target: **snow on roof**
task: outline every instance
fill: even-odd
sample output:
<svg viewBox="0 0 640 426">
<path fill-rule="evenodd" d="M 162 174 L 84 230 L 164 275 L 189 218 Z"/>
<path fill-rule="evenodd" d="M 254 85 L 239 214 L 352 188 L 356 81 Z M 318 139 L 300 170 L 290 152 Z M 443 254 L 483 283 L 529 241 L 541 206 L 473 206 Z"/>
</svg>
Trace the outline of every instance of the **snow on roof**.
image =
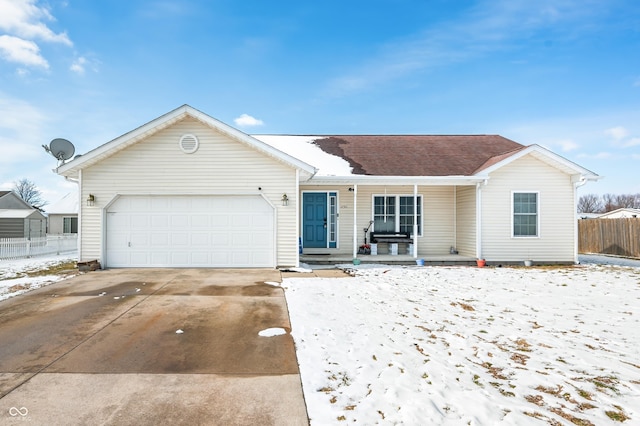
<svg viewBox="0 0 640 426">
<path fill-rule="evenodd" d="M 78 194 L 75 192 L 67 194 L 61 199 L 47 208 L 47 214 L 77 214 L 79 211 L 78 198 Z"/>
<path fill-rule="evenodd" d="M 27 218 L 38 211 L 34 209 L 0 209 L 0 218 L 7 219 L 23 219 Z"/>
<path fill-rule="evenodd" d="M 303 136 L 281 135 L 251 135 L 252 137 L 273 147 L 308 164 L 312 165 L 318 169 L 317 176 L 349 176 L 353 175 L 353 170 L 348 161 L 338 156 L 330 154 L 324 151 L 318 146 L 314 144 L 315 140 L 326 138 L 326 136 Z"/>
</svg>

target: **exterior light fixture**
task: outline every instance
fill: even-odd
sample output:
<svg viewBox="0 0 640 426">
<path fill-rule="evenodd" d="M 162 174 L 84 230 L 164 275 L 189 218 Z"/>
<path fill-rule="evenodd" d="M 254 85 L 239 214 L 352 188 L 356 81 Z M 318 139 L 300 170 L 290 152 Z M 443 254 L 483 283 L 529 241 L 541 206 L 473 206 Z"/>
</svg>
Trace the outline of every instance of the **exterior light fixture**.
<svg viewBox="0 0 640 426">
<path fill-rule="evenodd" d="M 94 206 L 95 204 L 96 199 L 94 195 L 93 194 L 89 194 L 87 199 L 86 202 L 87 206 Z"/>
<path fill-rule="evenodd" d="M 289 199 L 286 193 L 282 196 L 281 200 L 282 202 L 282 206 L 288 206 L 289 204 Z"/>
</svg>

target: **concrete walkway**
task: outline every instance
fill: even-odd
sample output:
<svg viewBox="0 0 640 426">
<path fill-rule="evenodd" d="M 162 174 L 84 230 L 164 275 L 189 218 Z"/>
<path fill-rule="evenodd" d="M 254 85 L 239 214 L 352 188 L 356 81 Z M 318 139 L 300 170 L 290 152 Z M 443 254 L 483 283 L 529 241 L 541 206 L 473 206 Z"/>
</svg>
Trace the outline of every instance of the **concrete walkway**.
<svg viewBox="0 0 640 426">
<path fill-rule="evenodd" d="M 283 289 L 264 283 L 281 281 L 280 272 L 271 270 L 150 269 L 122 269 L 91 272 L 0 302 L 0 424 L 84 425 L 89 424 L 138 425 L 179 424 L 202 425 L 308 425 L 306 410 Z M 285 334 L 260 336 L 260 331 L 281 327 Z"/>
</svg>

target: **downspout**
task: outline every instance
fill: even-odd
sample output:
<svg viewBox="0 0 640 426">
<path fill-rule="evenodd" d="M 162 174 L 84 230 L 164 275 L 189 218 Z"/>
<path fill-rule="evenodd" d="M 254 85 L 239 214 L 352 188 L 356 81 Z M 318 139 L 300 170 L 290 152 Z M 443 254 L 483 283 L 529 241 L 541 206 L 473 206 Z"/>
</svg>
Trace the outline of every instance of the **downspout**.
<svg viewBox="0 0 640 426">
<path fill-rule="evenodd" d="M 574 263 L 577 264 L 579 263 L 578 256 L 578 246 L 579 242 L 578 227 L 578 215 L 577 208 L 578 204 L 577 189 L 587 183 L 587 180 L 582 175 L 577 182 L 574 182 L 574 189 L 573 193 L 574 203 Z"/>
<path fill-rule="evenodd" d="M 417 184 L 414 184 L 414 214 L 413 223 L 414 221 L 413 230 L 413 257 L 417 259 L 418 255 L 418 235 L 417 212 L 418 205 L 417 200 L 418 188 Z"/>
<path fill-rule="evenodd" d="M 357 184 L 354 184 L 353 189 L 353 209 L 354 213 L 353 220 L 353 258 L 355 259 L 357 256 L 358 245 L 357 240 L 358 236 L 357 223 Z"/>
</svg>

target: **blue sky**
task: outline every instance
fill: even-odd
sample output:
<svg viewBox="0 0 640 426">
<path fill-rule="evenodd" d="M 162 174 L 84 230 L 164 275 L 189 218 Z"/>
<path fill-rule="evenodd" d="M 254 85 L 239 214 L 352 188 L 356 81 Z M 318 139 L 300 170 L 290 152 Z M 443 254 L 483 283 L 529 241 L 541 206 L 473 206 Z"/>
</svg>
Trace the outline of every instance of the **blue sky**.
<svg viewBox="0 0 640 426">
<path fill-rule="evenodd" d="M 537 143 L 605 177 L 602 181 L 582 187 L 580 193 L 640 194 L 640 3 L 636 0 L 424 0 L 312 1 L 154 0 L 0 0 L 0 190 L 9 189 L 22 177 L 33 181 L 51 204 L 75 187 L 52 172 L 56 162 L 40 146 L 59 136 L 71 140 L 81 154 L 186 103 L 247 133 L 333 134 L 499 134 L 526 145 Z"/>
</svg>

